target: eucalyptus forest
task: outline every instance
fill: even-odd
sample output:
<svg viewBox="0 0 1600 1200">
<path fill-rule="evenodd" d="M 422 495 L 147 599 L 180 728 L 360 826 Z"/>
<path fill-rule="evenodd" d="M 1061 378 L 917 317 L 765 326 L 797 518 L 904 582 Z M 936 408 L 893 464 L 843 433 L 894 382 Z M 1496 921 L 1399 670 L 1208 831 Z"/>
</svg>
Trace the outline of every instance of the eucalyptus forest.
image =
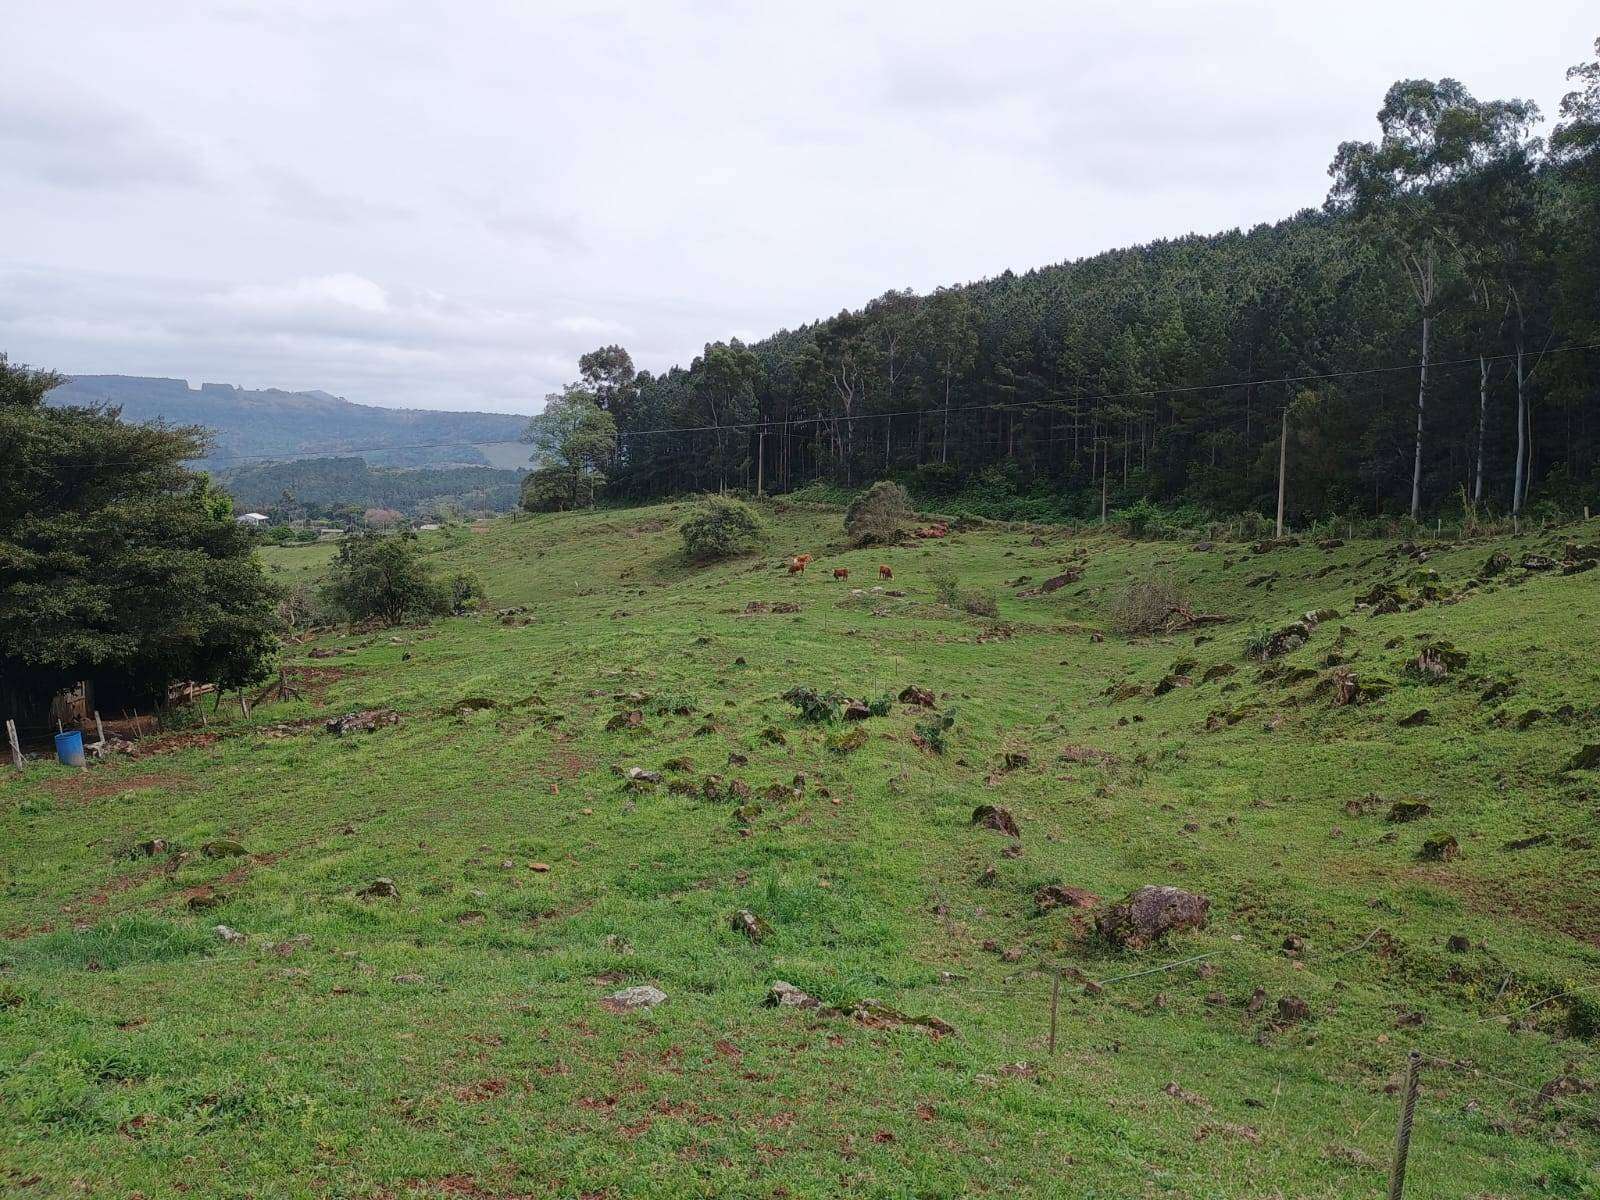
<svg viewBox="0 0 1600 1200">
<path fill-rule="evenodd" d="M 1142 498 L 1221 513 L 1271 507 L 1283 432 L 1291 464 L 1290 517 L 1423 516 L 1427 513 L 1572 511 L 1600 497 L 1600 427 L 1594 404 L 1600 349 L 1600 59 L 1576 65 L 1547 138 L 1540 109 L 1528 100 L 1481 100 L 1455 79 L 1397 81 L 1382 99 L 1376 139 L 1345 141 L 1332 154 L 1326 203 L 1270 225 L 1164 240 L 922 294 L 893 289 L 865 305 L 750 344 L 712 343 L 686 368 L 636 373 L 626 349 L 610 345 L 585 356 L 564 407 L 598 406 L 617 427 L 556 467 L 567 481 L 530 479 L 531 506 L 559 506 L 586 473 L 613 498 L 635 500 L 700 490 L 788 491 L 817 481 L 851 487 L 892 475 L 926 499 L 959 495 L 990 501 L 995 516 L 1081 518 Z"/>
</svg>

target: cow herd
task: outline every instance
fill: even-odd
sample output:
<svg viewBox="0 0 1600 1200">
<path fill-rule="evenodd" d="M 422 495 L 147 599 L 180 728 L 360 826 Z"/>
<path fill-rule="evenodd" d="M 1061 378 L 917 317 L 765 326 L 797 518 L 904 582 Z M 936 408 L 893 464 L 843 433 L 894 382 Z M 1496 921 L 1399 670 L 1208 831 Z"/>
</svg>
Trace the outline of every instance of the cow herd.
<svg viewBox="0 0 1600 1200">
<path fill-rule="evenodd" d="M 790 575 L 803 573 L 808 565 L 813 561 L 813 556 L 809 554 L 798 554 L 790 558 L 787 569 Z M 891 567 L 885 564 L 878 564 L 878 574 L 881 580 L 893 580 L 893 572 Z M 838 567 L 833 569 L 832 574 L 834 579 L 843 581 L 848 580 L 850 572 L 848 567 Z"/>
</svg>

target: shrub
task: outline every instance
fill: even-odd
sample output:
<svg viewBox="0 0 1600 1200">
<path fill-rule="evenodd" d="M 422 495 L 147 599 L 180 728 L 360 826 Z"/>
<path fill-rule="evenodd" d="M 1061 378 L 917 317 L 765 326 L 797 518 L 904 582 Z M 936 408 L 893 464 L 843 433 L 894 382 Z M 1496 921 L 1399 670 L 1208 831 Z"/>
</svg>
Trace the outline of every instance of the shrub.
<svg viewBox="0 0 1600 1200">
<path fill-rule="evenodd" d="M 960 589 L 959 580 L 953 568 L 946 564 L 938 564 L 929 573 L 929 578 L 938 601 L 947 607 L 956 607 L 960 602 Z"/>
<path fill-rule="evenodd" d="M 478 576 L 471 572 L 461 572 L 451 576 L 447 585 L 451 611 L 458 614 L 476 609 L 487 596 L 484 587 Z"/>
<path fill-rule="evenodd" d="M 1142 496 L 1138 501 L 1113 513 L 1113 518 L 1126 524 L 1128 537 L 1140 538 L 1146 535 L 1153 527 L 1163 523 L 1165 516 L 1161 508 Z"/>
<path fill-rule="evenodd" d="M 869 545 L 896 541 L 914 518 L 909 496 L 901 486 L 890 481 L 879 481 L 853 500 L 845 515 L 845 529 L 857 545 Z"/>
<path fill-rule="evenodd" d="M 682 523 L 680 530 L 687 556 L 694 561 L 707 562 L 741 555 L 759 549 L 767 540 L 766 526 L 760 516 L 748 505 L 738 500 L 719 496 L 706 497 L 696 512 Z"/>
<path fill-rule="evenodd" d="M 813 723 L 831 723 L 836 719 L 845 696 L 835 691 L 819 694 L 815 689 L 797 685 L 782 696 L 797 708 L 801 719 Z"/>
<path fill-rule="evenodd" d="M 928 719 L 915 725 L 915 731 L 927 747 L 936 753 L 943 754 L 948 746 L 947 736 L 955 724 L 956 711 L 952 709 L 943 714 L 935 714 Z"/>
<path fill-rule="evenodd" d="M 1131 583 L 1115 595 L 1109 605 L 1107 615 L 1110 626 L 1117 632 L 1129 636 L 1157 632 L 1175 610 L 1186 607 L 1183 596 L 1173 581 L 1163 576 Z"/>
<path fill-rule="evenodd" d="M 979 589 L 965 591 L 961 596 L 960 607 L 970 615 L 996 618 L 999 614 L 997 600 L 992 592 Z"/>
<path fill-rule="evenodd" d="M 520 498 L 521 507 L 527 512 L 553 512 L 564 511 L 572 506 L 572 494 L 571 481 L 566 472 L 554 467 L 540 467 L 524 477 L 521 487 Z"/>
<path fill-rule="evenodd" d="M 368 534 L 343 541 L 321 594 L 324 601 L 352 621 L 378 619 L 390 625 L 451 612 L 452 590 L 433 579 L 427 565 L 420 559 L 413 538 Z"/>
</svg>

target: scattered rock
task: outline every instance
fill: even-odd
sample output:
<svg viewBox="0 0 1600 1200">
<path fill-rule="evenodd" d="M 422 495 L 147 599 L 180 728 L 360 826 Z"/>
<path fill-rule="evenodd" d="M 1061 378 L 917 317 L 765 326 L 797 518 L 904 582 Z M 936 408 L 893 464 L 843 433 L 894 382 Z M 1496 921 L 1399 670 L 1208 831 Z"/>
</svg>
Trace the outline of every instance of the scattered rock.
<svg viewBox="0 0 1600 1200">
<path fill-rule="evenodd" d="M 1582 771 L 1600 770 L 1600 744 L 1589 744 L 1584 746 L 1572 756 L 1564 769 L 1568 771 Z"/>
<path fill-rule="evenodd" d="M 415 986 L 423 984 L 425 980 L 423 975 L 414 972 L 397 974 L 391 977 L 391 982 L 405 986 Z"/>
<path fill-rule="evenodd" d="M 1397 723 L 1400 727 L 1411 728 L 1431 724 L 1431 712 L 1426 709 L 1419 709 L 1399 719 Z"/>
<path fill-rule="evenodd" d="M 1405 823 L 1417 820 L 1430 815 L 1432 811 L 1431 805 L 1424 801 L 1394 801 L 1385 819 L 1392 823 Z"/>
<path fill-rule="evenodd" d="M 858 1001 L 847 1011 L 847 1015 L 860 1023 L 877 1028 L 898 1025 L 916 1025 L 924 1027 L 940 1035 L 952 1035 L 956 1032 L 953 1026 L 939 1018 L 927 1015 L 911 1016 L 880 1001 L 873 999 L 863 999 Z"/>
<path fill-rule="evenodd" d="M 1454 953 L 1467 953 L 1470 949 L 1470 941 L 1465 935 L 1455 934 L 1448 937 L 1446 944 L 1447 950 Z"/>
<path fill-rule="evenodd" d="M 1155 696 L 1163 696 L 1178 688 L 1186 688 L 1192 686 L 1192 680 L 1189 676 L 1181 674 L 1168 674 L 1154 687 L 1153 692 Z"/>
<path fill-rule="evenodd" d="M 1508 851 L 1520 851 L 1530 849 L 1550 843 L 1553 839 L 1553 835 L 1547 831 L 1506 842 L 1502 848 Z"/>
<path fill-rule="evenodd" d="M 980 805 L 974 810 L 970 824 L 1002 833 L 1014 838 L 1020 838 L 1020 828 L 1015 818 L 1008 809 L 992 805 Z"/>
<path fill-rule="evenodd" d="M 771 927 L 766 921 L 747 909 L 741 909 L 734 914 L 731 920 L 731 926 L 734 931 L 743 934 L 751 943 L 759 945 L 771 935 L 772 931 Z"/>
<path fill-rule="evenodd" d="M 1028 766 L 1031 760 L 1028 751 L 1007 751 L 1002 755 L 1002 760 L 1005 770 L 1010 771 L 1020 769 Z"/>
<path fill-rule="evenodd" d="M 335 736 L 343 736 L 350 733 L 371 732 L 382 726 L 397 725 L 400 720 L 399 714 L 389 709 L 374 709 L 351 713 L 330 719 L 326 725 L 326 731 Z"/>
<path fill-rule="evenodd" d="M 248 852 L 241 843 L 233 839 L 218 839 L 204 844 L 200 851 L 205 857 L 214 859 L 245 856 Z"/>
<path fill-rule="evenodd" d="M 764 1002 L 768 1007 L 791 1007 L 813 1009 L 821 1007 L 821 1002 L 815 997 L 785 981 L 779 980 L 772 984 Z"/>
<path fill-rule="evenodd" d="M 1096 921 L 1097 932 L 1108 941 L 1126 948 L 1140 948 L 1163 939 L 1171 932 L 1206 927 L 1210 902 L 1207 897 L 1172 886 L 1147 885 L 1134 890 L 1128 897 L 1105 910 Z"/>
<path fill-rule="evenodd" d="M 1555 560 L 1547 556 L 1538 554 L 1526 554 L 1521 561 L 1522 568 L 1529 571 L 1541 571 L 1553 569 L 1557 564 Z"/>
<path fill-rule="evenodd" d="M 1082 569 L 1078 567 L 1070 567 L 1062 573 L 1047 579 L 1040 584 L 1036 590 L 1040 594 L 1048 594 L 1068 585 L 1078 582 L 1082 577 Z"/>
<path fill-rule="evenodd" d="M 1426 839 L 1419 852 L 1419 858 L 1426 861 L 1450 862 L 1460 857 L 1460 848 L 1456 838 L 1448 834 L 1438 834 Z"/>
<path fill-rule="evenodd" d="M 367 898 L 398 898 L 398 890 L 392 879 L 385 877 L 379 877 L 356 892 L 357 896 Z"/>
<path fill-rule="evenodd" d="M 898 698 L 901 703 L 930 708 L 935 707 L 935 697 L 931 690 L 915 685 L 909 685 L 903 689 Z"/>
<path fill-rule="evenodd" d="M 842 711 L 843 719 L 847 721 L 860 721 L 868 719 L 871 715 L 871 710 L 865 702 L 858 700 L 852 699 L 845 702 Z"/>
<path fill-rule="evenodd" d="M 216 935 L 223 943 L 234 943 L 246 940 L 246 935 L 224 924 L 219 924 L 213 929 Z"/>
<path fill-rule="evenodd" d="M 1278 1020 L 1285 1023 L 1296 1023 L 1310 1019 L 1311 1009 L 1307 1001 L 1300 997 L 1292 995 L 1288 995 L 1279 999 L 1276 1007 Z"/>
<path fill-rule="evenodd" d="M 667 995 L 658 988 L 648 985 L 639 985 L 622 989 L 604 997 L 601 1002 L 607 1008 L 617 1012 L 624 1012 L 650 1009 L 666 1001 Z"/>
<path fill-rule="evenodd" d="M 1301 619 L 1273 632 L 1254 650 L 1254 657 L 1263 660 L 1268 660 L 1286 655 L 1298 649 L 1309 641 L 1313 630 L 1313 624 Z"/>
<path fill-rule="evenodd" d="M 1506 553 L 1498 551 L 1491 554 L 1480 569 L 1479 574 L 1486 578 L 1492 577 L 1502 573 L 1512 567 L 1512 559 Z"/>
<path fill-rule="evenodd" d="M 1041 913 L 1058 908 L 1066 908 L 1087 909 L 1096 907 L 1102 902 L 1100 896 L 1084 888 L 1057 883 L 1053 883 L 1040 888 L 1034 895 L 1034 907 Z"/>
<path fill-rule="evenodd" d="M 608 732 L 613 732 L 640 729 L 643 725 L 643 714 L 641 710 L 634 709 L 615 714 L 607 723 L 605 727 Z"/>
</svg>

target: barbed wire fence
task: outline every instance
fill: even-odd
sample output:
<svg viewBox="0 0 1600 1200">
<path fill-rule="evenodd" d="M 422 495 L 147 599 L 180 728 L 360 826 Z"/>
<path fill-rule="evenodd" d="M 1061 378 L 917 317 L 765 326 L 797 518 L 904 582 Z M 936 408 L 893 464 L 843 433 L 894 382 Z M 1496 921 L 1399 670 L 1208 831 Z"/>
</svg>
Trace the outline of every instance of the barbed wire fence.
<svg viewBox="0 0 1600 1200">
<path fill-rule="evenodd" d="M 1409 1036 L 1390 1080 L 1351 1131 L 1361 1135 L 1384 1110 L 1393 1104 L 1395 1131 L 1389 1155 L 1386 1196 L 1391 1200 L 1402 1200 L 1413 1166 L 1412 1146 L 1420 1130 L 1427 1130 L 1429 1112 L 1438 1113 L 1437 1097 L 1428 1095 L 1423 1085 L 1427 1069 L 1470 1074 L 1470 1080 L 1491 1083 L 1518 1097 L 1526 1097 L 1534 1114 L 1552 1108 L 1584 1118 L 1600 1131 L 1600 1106 L 1583 1099 L 1587 1087 L 1564 1073 L 1539 1086 L 1484 1070 L 1469 1053 L 1450 1054 L 1446 1041 L 1487 1025 L 1512 1022 L 1562 1000 L 1600 992 L 1600 982 L 1553 993 L 1510 1011 L 1462 1021 L 1439 1030 L 1429 1037 Z M 1097 999 L 1119 985 L 1226 958 L 1237 948 L 1223 947 L 1100 978 L 1075 965 L 1045 961 L 1017 968 L 997 983 L 982 982 L 947 973 L 939 983 L 964 999 L 997 1000 L 1033 1006 L 1038 1013 L 1037 1037 L 1050 1061 L 1056 1058 L 1062 1021 L 1062 997 L 1068 983 L 1078 988 L 1085 999 Z M 1355 944 L 1325 954 L 1300 956 L 1300 962 L 1324 964 L 1344 959 L 1364 949 L 1387 931 L 1380 925 Z M 1175 1082 L 1167 1084 L 1169 1094 L 1185 1097 L 1186 1091 Z M 1476 1112 L 1482 1104 L 1473 1096 L 1465 1111 Z M 1274 1112 L 1279 1088 L 1274 1087 Z"/>
</svg>

